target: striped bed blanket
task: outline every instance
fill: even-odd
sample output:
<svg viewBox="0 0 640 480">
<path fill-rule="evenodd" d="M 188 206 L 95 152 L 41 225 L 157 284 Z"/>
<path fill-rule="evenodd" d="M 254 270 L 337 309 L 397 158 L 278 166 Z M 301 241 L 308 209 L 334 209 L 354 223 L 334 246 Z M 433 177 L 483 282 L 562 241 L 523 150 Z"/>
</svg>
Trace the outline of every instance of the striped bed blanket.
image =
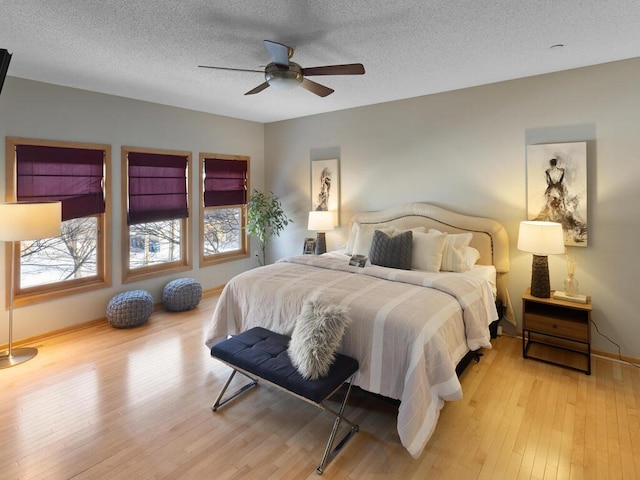
<svg viewBox="0 0 640 480">
<path fill-rule="evenodd" d="M 399 270 L 375 266 L 361 268 L 348 265 L 349 256 L 334 253 L 317 256 L 304 255 L 285 258 L 276 263 L 245 272 L 233 278 L 225 287 L 217 303 L 204 343 L 209 347 L 231 335 L 258 326 L 290 336 L 305 299 L 312 295 L 318 295 L 326 302 L 346 306 L 352 321 L 343 338 L 340 352 L 358 360 L 360 367 L 353 383 L 367 391 L 400 400 L 396 429 L 403 445 L 414 458 L 420 455 L 432 434 L 444 402 L 462 398 L 462 390 L 455 371 L 456 365 L 468 351 L 491 347 L 488 324 L 498 318 L 491 288 L 488 282 L 472 275 Z"/>
</svg>

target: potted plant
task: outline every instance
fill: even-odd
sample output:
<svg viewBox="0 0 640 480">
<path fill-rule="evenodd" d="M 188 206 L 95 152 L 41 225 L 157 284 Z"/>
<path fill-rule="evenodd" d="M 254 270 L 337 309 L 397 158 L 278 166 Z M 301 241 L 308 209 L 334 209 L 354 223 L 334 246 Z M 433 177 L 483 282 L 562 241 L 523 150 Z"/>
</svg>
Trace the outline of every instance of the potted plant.
<svg viewBox="0 0 640 480">
<path fill-rule="evenodd" d="M 257 255 L 261 266 L 265 264 L 265 252 L 267 243 L 272 235 L 279 236 L 280 232 L 293 220 L 289 219 L 282 209 L 282 207 L 278 197 L 271 192 L 265 193 L 254 189 L 247 205 L 247 223 L 246 228 L 248 235 L 259 240 L 261 248 L 261 256 Z"/>
</svg>

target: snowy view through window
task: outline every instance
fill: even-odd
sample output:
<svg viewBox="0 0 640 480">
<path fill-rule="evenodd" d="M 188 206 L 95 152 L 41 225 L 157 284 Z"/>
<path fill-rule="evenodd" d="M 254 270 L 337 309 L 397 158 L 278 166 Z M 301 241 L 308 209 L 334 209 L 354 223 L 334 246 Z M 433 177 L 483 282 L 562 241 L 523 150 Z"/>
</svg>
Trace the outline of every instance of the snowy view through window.
<svg viewBox="0 0 640 480">
<path fill-rule="evenodd" d="M 20 285 L 22 289 L 31 287 L 93 276 L 97 275 L 97 217 L 84 217 L 63 222 L 61 226 L 61 236 L 34 241 L 21 241 L 20 258 Z"/>
<path fill-rule="evenodd" d="M 241 208 L 238 207 L 234 208 L 210 208 L 205 210 L 204 215 L 204 255 L 210 255 L 238 250 L 242 249 L 241 223 L 242 215 Z"/>
<path fill-rule="evenodd" d="M 42 240 L 21 242 L 20 263 L 20 288 L 22 289 L 95 276 L 97 275 L 97 217 L 85 217 L 62 222 L 61 236 Z M 180 259 L 181 219 L 129 226 L 130 252 L 129 264 L 131 269 L 176 261 Z M 204 243 L 205 255 L 212 255 L 242 249 L 241 225 L 242 213 L 241 208 L 213 208 L 205 210 L 204 219 Z"/>
<path fill-rule="evenodd" d="M 179 260 L 181 255 L 180 252 L 181 230 L 182 221 L 178 219 L 165 221 L 155 222 L 132 225 L 129 228 L 130 249 L 129 268 L 134 269 L 164 263 L 168 263 Z"/>
</svg>

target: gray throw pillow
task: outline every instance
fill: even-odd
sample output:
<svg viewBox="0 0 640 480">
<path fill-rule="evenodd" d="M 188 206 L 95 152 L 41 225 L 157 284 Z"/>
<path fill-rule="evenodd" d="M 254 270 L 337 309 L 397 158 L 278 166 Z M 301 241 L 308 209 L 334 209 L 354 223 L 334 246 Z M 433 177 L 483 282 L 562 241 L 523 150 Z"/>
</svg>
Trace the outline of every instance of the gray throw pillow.
<svg viewBox="0 0 640 480">
<path fill-rule="evenodd" d="M 288 349 L 288 353 L 293 365 L 297 368 L 303 378 L 314 380 L 326 376 L 335 359 L 336 352 L 342 339 L 345 329 L 350 323 L 346 308 L 338 305 L 324 304 L 317 298 L 309 298 L 304 304 L 300 314 L 297 319 Z"/>
<path fill-rule="evenodd" d="M 412 262 L 412 254 L 413 238 L 412 231 L 409 230 L 398 235 L 391 237 L 385 233 L 380 231 L 375 231 L 369 254 L 370 260 L 372 264 L 392 268 L 410 270 Z"/>
</svg>

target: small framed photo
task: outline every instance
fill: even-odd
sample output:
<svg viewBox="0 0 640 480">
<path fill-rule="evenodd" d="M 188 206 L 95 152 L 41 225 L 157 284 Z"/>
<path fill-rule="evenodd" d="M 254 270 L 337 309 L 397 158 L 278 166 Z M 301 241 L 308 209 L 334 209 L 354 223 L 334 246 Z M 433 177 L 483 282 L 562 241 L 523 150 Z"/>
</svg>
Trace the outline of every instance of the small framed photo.
<svg viewBox="0 0 640 480">
<path fill-rule="evenodd" d="M 315 252 L 316 240 L 315 238 L 305 238 L 303 249 L 303 254 L 307 255 L 308 254 L 314 254 Z"/>
</svg>

